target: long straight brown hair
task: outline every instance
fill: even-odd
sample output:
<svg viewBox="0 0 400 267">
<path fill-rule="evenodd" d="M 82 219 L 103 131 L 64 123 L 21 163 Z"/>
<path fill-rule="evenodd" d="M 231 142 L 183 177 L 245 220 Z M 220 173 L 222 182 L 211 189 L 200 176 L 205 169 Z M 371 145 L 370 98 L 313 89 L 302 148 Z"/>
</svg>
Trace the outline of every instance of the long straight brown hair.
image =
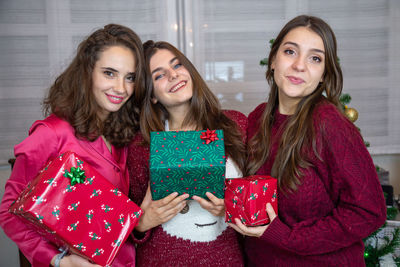
<svg viewBox="0 0 400 267">
<path fill-rule="evenodd" d="M 189 72 L 192 80 L 193 88 L 193 95 L 190 101 L 190 109 L 188 113 L 185 117 L 182 126 L 191 125 L 197 125 L 196 130 L 209 129 L 222 129 L 224 132 L 224 139 L 226 152 L 235 162 L 243 173 L 245 169 L 246 151 L 241 132 L 235 122 L 226 116 L 222 111 L 217 97 L 213 94 L 192 63 L 176 48 L 172 45 L 166 42 L 154 42 L 150 40 L 144 44 L 144 49 L 147 91 L 144 100 L 140 118 L 141 131 L 146 142 L 150 143 L 150 131 L 161 131 L 165 130 L 164 124 L 169 115 L 166 109 L 158 100 L 156 104 L 152 102 L 154 87 L 150 67 L 150 61 L 152 57 L 158 50 L 163 49 L 168 50 L 177 57 L 179 61 Z"/>
<path fill-rule="evenodd" d="M 277 178 L 279 187 L 285 192 L 295 191 L 300 183 L 300 179 L 303 174 L 300 169 L 308 167 L 311 165 L 309 160 L 311 155 L 304 153 L 311 148 L 315 156 L 320 159 L 316 146 L 313 119 L 312 114 L 316 106 L 323 101 L 329 101 L 341 110 L 339 102 L 339 97 L 342 91 L 343 81 L 341 68 L 338 63 L 336 38 L 332 30 L 328 24 L 321 19 L 313 16 L 302 15 L 296 17 L 287 23 L 280 32 L 274 42 L 269 53 L 268 68 L 266 74 L 266 78 L 271 88 L 265 110 L 260 119 L 260 126 L 258 131 L 248 143 L 249 158 L 248 156 L 247 169 L 249 174 L 254 174 L 271 156 L 270 152 L 271 148 L 271 130 L 274 123 L 274 115 L 279 105 L 278 96 L 278 87 L 274 80 L 274 74 L 271 65 L 285 36 L 292 30 L 299 27 L 306 27 L 320 36 L 323 42 L 325 50 L 325 70 L 323 76 L 323 80 L 311 94 L 303 98 L 299 103 L 294 113 L 288 120 L 281 136 L 278 151 L 271 171 L 271 175 Z"/>
</svg>

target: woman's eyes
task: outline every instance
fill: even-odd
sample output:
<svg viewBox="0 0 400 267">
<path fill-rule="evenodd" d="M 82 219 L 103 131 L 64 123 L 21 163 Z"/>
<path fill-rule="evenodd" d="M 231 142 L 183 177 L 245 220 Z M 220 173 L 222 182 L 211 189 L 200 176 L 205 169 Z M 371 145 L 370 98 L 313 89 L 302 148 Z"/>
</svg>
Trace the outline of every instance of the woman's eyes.
<svg viewBox="0 0 400 267">
<path fill-rule="evenodd" d="M 135 82 L 136 74 L 134 73 L 130 74 L 128 74 L 125 79 L 132 83 Z M 112 71 L 106 70 L 102 72 L 105 73 L 103 74 L 110 78 L 115 78 L 116 76 L 116 74 Z"/>
<path fill-rule="evenodd" d="M 322 62 L 322 58 L 319 56 L 311 56 L 310 58 L 311 62 L 315 62 L 318 63 Z M 290 55 L 295 55 L 296 53 L 296 51 L 292 49 L 285 49 L 284 52 L 285 54 Z"/>
<path fill-rule="evenodd" d="M 166 75 L 166 73 L 170 74 L 169 71 L 170 70 L 162 70 L 162 73 L 156 74 L 153 76 L 155 81 L 156 81 L 162 78 Z M 175 63 L 171 66 L 172 68 L 172 69 L 176 70 L 183 66 L 181 63 Z"/>
<path fill-rule="evenodd" d="M 154 76 L 154 80 L 158 80 L 162 78 L 164 75 L 165 74 L 158 74 Z"/>
<path fill-rule="evenodd" d="M 291 49 L 286 49 L 285 48 L 284 53 L 287 54 L 291 55 L 295 53 L 295 51 Z"/>
<path fill-rule="evenodd" d="M 173 68 L 176 69 L 180 68 L 182 65 L 181 63 L 178 63 L 174 65 Z"/>
<path fill-rule="evenodd" d="M 130 74 L 132 75 L 128 75 L 127 78 L 128 81 L 133 83 L 134 81 L 135 83 L 135 74 Z"/>
<path fill-rule="evenodd" d="M 312 56 L 312 61 L 317 62 L 318 63 L 322 61 L 322 59 L 320 57 L 316 56 Z"/>
<path fill-rule="evenodd" d="M 103 72 L 106 76 L 113 77 L 115 76 L 113 72 L 107 70 Z"/>
</svg>

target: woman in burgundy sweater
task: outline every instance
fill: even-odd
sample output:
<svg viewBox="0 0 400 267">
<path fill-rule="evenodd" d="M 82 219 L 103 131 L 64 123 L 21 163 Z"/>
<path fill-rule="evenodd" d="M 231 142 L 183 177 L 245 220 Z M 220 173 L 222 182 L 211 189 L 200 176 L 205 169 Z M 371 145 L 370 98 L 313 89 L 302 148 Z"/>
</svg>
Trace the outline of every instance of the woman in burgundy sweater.
<svg viewBox="0 0 400 267">
<path fill-rule="evenodd" d="M 246 157 L 245 142 L 247 119 L 242 113 L 235 111 L 222 111 L 218 100 L 208 87 L 190 61 L 178 50 L 168 42 L 159 42 L 147 41 L 144 45 L 147 90 L 141 113 L 141 134 L 137 135 L 129 147 L 128 158 L 128 168 L 130 175 L 130 196 L 136 203 L 140 204 L 144 212 L 136 229 L 137 245 L 137 266 L 243 266 L 243 256 L 237 237 L 237 233 L 224 222 L 224 200 L 216 197 L 210 192 L 205 193 L 210 201 L 193 195 L 193 200 L 187 200 L 188 194 L 180 195 L 173 193 L 163 199 L 152 201 L 149 189 L 149 144 L 151 131 L 172 131 L 214 129 L 222 129 L 224 133 L 225 150 L 227 155 L 225 177 L 232 178 L 241 177 L 244 169 Z"/>
<path fill-rule="evenodd" d="M 266 77 L 271 87 L 268 102 L 260 105 L 249 115 L 248 124 L 249 173 L 272 175 L 278 179 L 278 216 L 268 203 L 266 208 L 272 222 L 267 226 L 246 227 L 237 220 L 231 226 L 246 236 L 245 247 L 249 266 L 365 266 L 363 255 L 364 246 L 362 240 L 382 225 L 386 217 L 385 203 L 373 162 L 356 127 L 341 114 L 339 99 L 342 89 L 342 73 L 337 60 L 336 41 L 334 34 L 329 26 L 319 18 L 308 16 L 298 16 L 286 24 L 274 42 L 270 52 Z"/>
</svg>

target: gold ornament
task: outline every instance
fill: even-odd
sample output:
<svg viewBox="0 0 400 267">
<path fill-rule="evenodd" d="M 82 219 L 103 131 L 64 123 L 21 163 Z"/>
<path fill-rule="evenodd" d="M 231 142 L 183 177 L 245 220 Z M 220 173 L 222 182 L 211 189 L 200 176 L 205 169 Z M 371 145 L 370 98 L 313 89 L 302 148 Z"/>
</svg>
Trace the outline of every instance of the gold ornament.
<svg viewBox="0 0 400 267">
<path fill-rule="evenodd" d="M 345 114 L 348 119 L 354 123 L 358 118 L 358 111 L 356 109 L 352 108 L 348 108 L 346 107 L 344 111 Z"/>
</svg>

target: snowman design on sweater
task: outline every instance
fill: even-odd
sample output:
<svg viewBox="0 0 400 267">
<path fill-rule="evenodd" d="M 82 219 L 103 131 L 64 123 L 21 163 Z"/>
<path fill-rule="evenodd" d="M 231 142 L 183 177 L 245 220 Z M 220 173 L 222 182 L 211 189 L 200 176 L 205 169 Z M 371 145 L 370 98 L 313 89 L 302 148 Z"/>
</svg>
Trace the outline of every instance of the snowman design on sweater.
<svg viewBox="0 0 400 267">
<path fill-rule="evenodd" d="M 188 200 L 187 204 L 189 208 L 188 212 L 183 214 L 179 213 L 173 218 L 167 222 L 161 225 L 162 228 L 168 235 L 185 240 L 189 240 L 192 242 L 208 242 L 216 240 L 227 228 L 227 225 L 223 216 L 215 216 L 206 210 L 202 208 L 198 202 L 194 200 Z M 225 178 L 235 178 L 242 177 L 241 173 L 234 162 L 228 157 L 226 164 L 226 169 Z"/>
</svg>

